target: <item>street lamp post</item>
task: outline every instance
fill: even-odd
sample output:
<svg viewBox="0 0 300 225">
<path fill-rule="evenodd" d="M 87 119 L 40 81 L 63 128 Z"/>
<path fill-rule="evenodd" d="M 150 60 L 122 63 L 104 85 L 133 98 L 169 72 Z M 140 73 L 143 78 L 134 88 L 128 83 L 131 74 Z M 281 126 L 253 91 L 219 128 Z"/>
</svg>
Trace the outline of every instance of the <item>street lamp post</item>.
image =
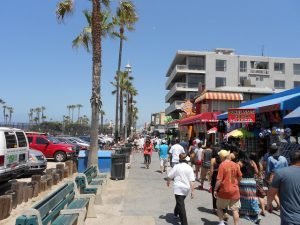
<svg viewBox="0 0 300 225">
<path fill-rule="evenodd" d="M 126 98 L 126 104 L 125 119 L 125 130 L 124 135 L 125 133 L 124 138 L 125 136 L 124 141 L 128 140 L 127 139 L 128 131 L 128 117 L 129 101 L 128 102 L 129 94 L 127 89 Z M 128 64 L 125 67 L 125 71 L 129 73 L 127 74 L 130 75 L 131 71 L 132 73 L 131 66 L 132 65 Z"/>
</svg>

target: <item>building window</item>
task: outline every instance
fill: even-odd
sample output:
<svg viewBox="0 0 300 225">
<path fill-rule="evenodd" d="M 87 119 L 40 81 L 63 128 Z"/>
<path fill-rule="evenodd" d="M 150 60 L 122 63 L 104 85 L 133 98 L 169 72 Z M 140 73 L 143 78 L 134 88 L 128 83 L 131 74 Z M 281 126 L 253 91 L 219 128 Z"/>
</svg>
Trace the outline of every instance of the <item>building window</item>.
<svg viewBox="0 0 300 225">
<path fill-rule="evenodd" d="M 240 61 L 240 72 L 247 72 L 247 61 Z"/>
<path fill-rule="evenodd" d="M 293 68 L 295 76 L 296 75 L 300 75 L 300 64 L 293 64 Z"/>
<path fill-rule="evenodd" d="M 294 88 L 300 87 L 300 81 L 294 81 Z"/>
<path fill-rule="evenodd" d="M 226 60 L 218 60 L 217 58 L 216 63 L 216 71 L 226 71 Z"/>
<path fill-rule="evenodd" d="M 285 89 L 285 81 L 283 80 L 274 80 L 274 88 L 277 89 Z"/>
<path fill-rule="evenodd" d="M 221 87 L 226 86 L 226 78 L 222 77 L 216 77 L 216 87 Z"/>
<path fill-rule="evenodd" d="M 244 86 L 245 82 L 246 79 L 247 81 L 247 77 L 243 76 L 241 76 L 240 79 L 240 86 Z"/>
<path fill-rule="evenodd" d="M 190 56 L 189 58 L 188 56 L 188 69 L 193 70 L 205 70 L 205 57 L 194 57 Z"/>
<path fill-rule="evenodd" d="M 188 84 L 188 88 L 197 88 L 199 87 L 199 83 L 203 84 L 201 85 L 205 84 L 204 75 L 198 74 L 199 75 L 190 74 L 187 76 Z"/>
<path fill-rule="evenodd" d="M 283 73 L 284 75 L 285 71 L 285 64 L 283 63 L 274 63 L 274 71 Z"/>
</svg>

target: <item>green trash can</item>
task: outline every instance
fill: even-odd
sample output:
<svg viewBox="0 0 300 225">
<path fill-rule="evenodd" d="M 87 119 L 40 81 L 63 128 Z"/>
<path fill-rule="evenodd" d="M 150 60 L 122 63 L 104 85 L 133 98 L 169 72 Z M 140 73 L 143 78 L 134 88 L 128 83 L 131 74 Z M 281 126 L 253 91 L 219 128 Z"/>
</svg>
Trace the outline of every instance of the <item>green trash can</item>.
<svg viewBox="0 0 300 225">
<path fill-rule="evenodd" d="M 124 154 L 112 154 L 111 157 L 111 179 L 114 180 L 124 180 L 125 178 L 125 169 L 126 155 Z"/>
</svg>

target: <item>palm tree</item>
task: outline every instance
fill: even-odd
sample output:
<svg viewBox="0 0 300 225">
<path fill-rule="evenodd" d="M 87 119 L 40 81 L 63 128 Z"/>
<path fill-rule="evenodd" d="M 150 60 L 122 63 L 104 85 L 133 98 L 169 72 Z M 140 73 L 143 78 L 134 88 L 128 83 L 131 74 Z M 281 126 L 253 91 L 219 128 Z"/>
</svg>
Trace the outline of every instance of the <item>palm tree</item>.
<svg viewBox="0 0 300 225">
<path fill-rule="evenodd" d="M 32 108 L 30 108 L 30 111 L 28 115 L 29 117 L 29 123 L 32 123 L 33 121 L 33 115 L 34 109 Z"/>
<path fill-rule="evenodd" d="M 122 104 L 121 100 L 119 103 L 119 98 L 120 94 L 121 96 L 119 84 L 120 86 L 120 75 L 122 56 L 123 44 L 123 40 L 127 40 L 124 34 L 126 28 L 129 31 L 135 30 L 134 29 L 133 25 L 137 22 L 138 18 L 136 12 L 135 5 L 130 1 L 122 1 L 121 0 L 120 5 L 117 9 L 116 16 L 114 19 L 114 24 L 115 24 L 120 27 L 119 28 L 119 32 L 115 32 L 114 34 L 120 39 L 119 51 L 118 60 L 118 65 L 116 77 L 116 104 L 115 108 L 116 112 L 115 117 L 115 137 L 116 141 L 118 137 L 119 136 L 118 131 L 119 108 L 119 104 L 120 104 L 120 109 Z M 120 115 L 120 122 L 121 124 L 121 113 Z M 122 126 L 120 125 L 120 131 L 121 133 L 121 128 Z"/>
<path fill-rule="evenodd" d="M 0 104 L 4 105 L 3 106 L 4 108 L 5 102 L 3 99 L 0 99 Z M 4 112 L 4 122 L 5 120 L 5 110 Z"/>
<path fill-rule="evenodd" d="M 82 104 L 77 104 L 76 106 L 78 110 L 78 117 L 77 121 L 79 124 L 80 112 L 80 108 L 84 107 L 83 106 Z"/>
<path fill-rule="evenodd" d="M 36 109 L 35 107 L 36 117 L 38 120 L 35 122 L 40 123 L 40 114 L 42 110 L 41 108 L 37 107 Z"/>
<path fill-rule="evenodd" d="M 105 113 L 101 108 L 100 113 L 100 118 L 101 116 L 100 123 L 100 128 L 102 134 L 103 132 L 103 117 L 105 114 Z"/>
<path fill-rule="evenodd" d="M 109 6 L 109 0 L 91 0 L 92 6 L 91 28 L 92 44 L 92 92 L 91 99 L 90 99 L 92 111 L 91 132 L 90 130 L 91 138 L 90 149 L 88 159 L 88 166 L 98 166 L 98 159 L 97 155 L 98 151 L 98 137 L 99 115 L 99 110 L 102 106 L 101 95 L 100 83 L 102 62 L 102 33 L 103 35 L 101 17 L 102 9 L 101 11 L 102 4 L 105 6 Z M 63 21 L 65 14 L 70 14 L 73 10 L 73 0 L 63 0 L 57 4 L 56 13 L 58 20 Z"/>
<path fill-rule="evenodd" d="M 131 127 L 133 127 L 133 108 L 136 102 L 133 98 L 135 95 L 136 97 L 138 93 L 134 86 L 132 84 L 128 87 L 127 91 L 128 101 L 128 119 L 127 117 L 128 123 L 128 133 L 130 136 L 131 132 Z"/>
<path fill-rule="evenodd" d="M 76 105 L 72 105 L 70 106 L 71 108 L 71 116 L 72 114 L 71 120 L 73 124 L 74 113 L 74 109 L 76 108 Z"/>
<path fill-rule="evenodd" d="M 72 105 L 67 105 L 68 113 L 69 118 L 71 118 L 71 111 Z"/>
<path fill-rule="evenodd" d="M 7 107 L 7 109 L 9 113 L 9 124 L 11 124 L 12 112 L 13 114 L 14 110 L 13 107 Z"/>
<path fill-rule="evenodd" d="M 7 106 L 3 104 L 3 110 L 4 122 L 6 125 L 6 110 Z"/>
<path fill-rule="evenodd" d="M 41 114 L 42 122 L 44 122 L 44 119 L 47 117 L 44 115 L 44 111 L 47 109 L 43 106 L 41 106 Z"/>
</svg>

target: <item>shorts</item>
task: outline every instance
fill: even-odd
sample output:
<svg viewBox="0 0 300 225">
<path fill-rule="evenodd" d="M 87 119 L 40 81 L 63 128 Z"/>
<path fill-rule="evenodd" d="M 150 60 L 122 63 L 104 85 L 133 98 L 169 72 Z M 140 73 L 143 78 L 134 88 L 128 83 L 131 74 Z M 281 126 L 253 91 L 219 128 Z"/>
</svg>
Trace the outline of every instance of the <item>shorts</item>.
<svg viewBox="0 0 300 225">
<path fill-rule="evenodd" d="M 160 166 L 162 167 L 166 167 L 168 162 L 168 159 L 166 158 L 160 158 Z"/>
<path fill-rule="evenodd" d="M 240 200 L 224 199 L 217 197 L 217 208 L 220 209 L 224 209 L 228 207 L 233 211 L 238 210 L 241 206 Z"/>
</svg>

